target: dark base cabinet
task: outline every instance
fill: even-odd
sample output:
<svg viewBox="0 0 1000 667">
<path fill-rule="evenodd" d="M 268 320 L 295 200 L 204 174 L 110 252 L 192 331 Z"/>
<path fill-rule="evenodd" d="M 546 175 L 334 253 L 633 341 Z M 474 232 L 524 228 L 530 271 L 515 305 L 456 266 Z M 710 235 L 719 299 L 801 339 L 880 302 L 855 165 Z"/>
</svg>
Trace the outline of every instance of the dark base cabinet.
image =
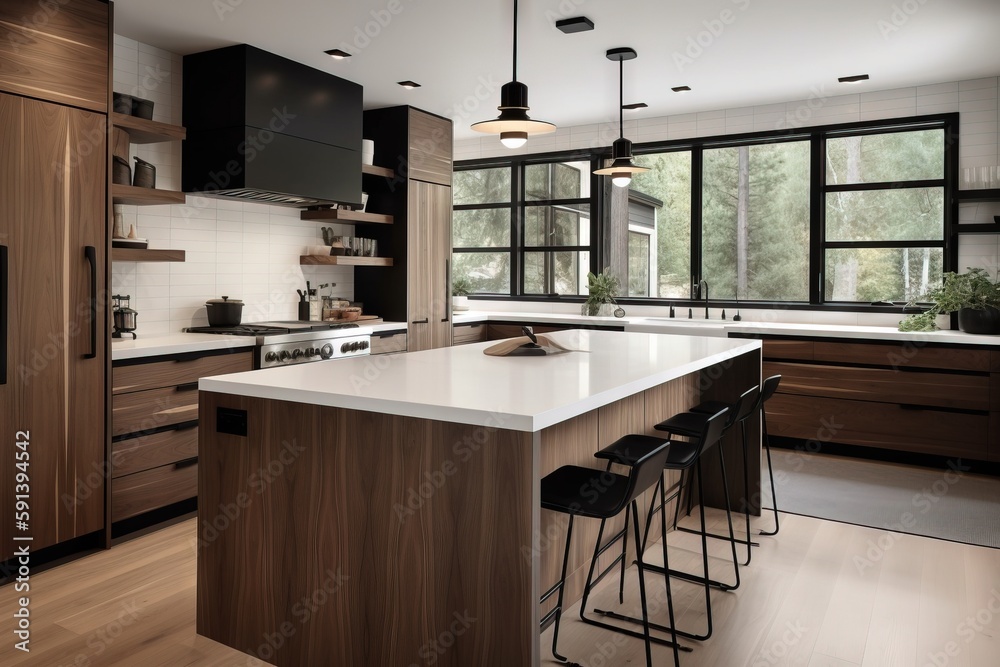
<svg viewBox="0 0 1000 667">
<path fill-rule="evenodd" d="M 824 444 L 843 444 L 918 454 L 983 461 L 1000 461 L 1000 352 L 974 346 L 816 339 L 763 337 L 763 376 L 783 375 L 777 394 L 767 404 L 769 434 Z"/>
<path fill-rule="evenodd" d="M 113 368 L 113 385 L 111 515 L 115 536 L 123 533 L 121 522 L 148 514 L 156 523 L 163 519 L 156 511 L 197 497 L 198 419 L 198 381 L 201 377 L 253 370 L 252 351 L 245 349 L 232 352 L 228 351 L 169 357 L 159 357 L 116 363 Z"/>
</svg>

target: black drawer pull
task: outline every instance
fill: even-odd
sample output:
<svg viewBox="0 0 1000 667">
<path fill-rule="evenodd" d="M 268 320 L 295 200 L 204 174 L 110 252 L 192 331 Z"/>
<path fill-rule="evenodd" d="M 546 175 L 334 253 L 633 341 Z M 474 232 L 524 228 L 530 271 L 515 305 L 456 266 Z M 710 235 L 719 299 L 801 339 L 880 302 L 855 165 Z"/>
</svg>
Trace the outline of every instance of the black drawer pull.
<svg viewBox="0 0 1000 667">
<path fill-rule="evenodd" d="M 188 459 L 174 463 L 174 469 L 177 470 L 197 465 L 198 460 L 195 456 L 195 458 Z"/>
<path fill-rule="evenodd" d="M 175 391 L 180 392 L 189 391 L 198 389 L 198 381 L 182 384 L 176 386 Z"/>
<path fill-rule="evenodd" d="M 429 323 L 429 319 L 428 318 L 424 318 L 424 319 L 411 322 L 413 324 L 425 324 Z"/>
<path fill-rule="evenodd" d="M 899 404 L 900 409 L 910 411 L 921 411 L 929 409 L 925 406 L 910 404 Z"/>
</svg>

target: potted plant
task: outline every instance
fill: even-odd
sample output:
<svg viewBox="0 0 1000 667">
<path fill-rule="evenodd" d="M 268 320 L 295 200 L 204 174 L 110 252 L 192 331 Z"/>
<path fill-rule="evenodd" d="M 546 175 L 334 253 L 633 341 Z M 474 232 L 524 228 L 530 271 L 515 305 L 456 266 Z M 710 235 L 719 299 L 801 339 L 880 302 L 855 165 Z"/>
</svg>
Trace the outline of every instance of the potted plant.
<svg viewBox="0 0 1000 667">
<path fill-rule="evenodd" d="M 970 334 L 1000 334 L 1000 285 L 992 281 L 987 271 L 981 268 L 969 268 L 967 273 L 959 274 L 952 272 L 945 273 L 943 283 L 925 296 L 923 300 L 932 302 L 931 307 L 923 313 L 912 315 L 899 323 L 899 331 L 932 331 L 938 328 L 935 322 L 937 315 L 958 312 L 959 329 Z"/>
<path fill-rule="evenodd" d="M 452 308 L 456 311 L 464 311 L 469 309 L 468 300 L 468 296 L 472 290 L 472 285 L 470 279 L 463 277 L 457 277 L 453 280 L 452 287 Z"/>
<path fill-rule="evenodd" d="M 602 305 L 616 303 L 613 297 L 618 292 L 620 285 L 617 277 L 609 272 L 607 266 L 601 274 L 588 273 L 588 296 L 582 311 L 584 315 L 595 316 L 600 314 Z"/>
</svg>

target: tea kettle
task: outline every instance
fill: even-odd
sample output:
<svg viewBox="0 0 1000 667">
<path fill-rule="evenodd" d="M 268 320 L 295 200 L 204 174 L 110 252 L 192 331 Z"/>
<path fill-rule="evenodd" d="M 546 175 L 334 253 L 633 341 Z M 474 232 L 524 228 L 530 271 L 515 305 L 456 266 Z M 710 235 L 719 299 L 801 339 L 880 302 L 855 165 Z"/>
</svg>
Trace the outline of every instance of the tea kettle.
<svg viewBox="0 0 1000 667">
<path fill-rule="evenodd" d="M 137 312 L 129 307 L 130 299 L 130 295 L 112 295 L 113 304 L 112 310 L 114 330 L 112 338 L 123 338 L 122 334 L 130 334 L 134 339 L 138 338 L 134 332 L 136 330 Z"/>
</svg>

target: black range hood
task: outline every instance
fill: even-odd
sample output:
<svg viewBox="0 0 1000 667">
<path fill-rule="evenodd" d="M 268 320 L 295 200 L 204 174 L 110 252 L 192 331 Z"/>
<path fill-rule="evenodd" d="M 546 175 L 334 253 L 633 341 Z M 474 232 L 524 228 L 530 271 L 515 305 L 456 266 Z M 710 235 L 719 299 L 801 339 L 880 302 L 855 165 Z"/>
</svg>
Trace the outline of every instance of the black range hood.
<svg viewBox="0 0 1000 667">
<path fill-rule="evenodd" d="M 183 89 L 183 123 L 188 132 L 182 148 L 182 188 L 184 192 L 279 205 L 303 207 L 340 203 L 361 206 L 362 86 L 245 44 L 184 56 Z"/>
</svg>

